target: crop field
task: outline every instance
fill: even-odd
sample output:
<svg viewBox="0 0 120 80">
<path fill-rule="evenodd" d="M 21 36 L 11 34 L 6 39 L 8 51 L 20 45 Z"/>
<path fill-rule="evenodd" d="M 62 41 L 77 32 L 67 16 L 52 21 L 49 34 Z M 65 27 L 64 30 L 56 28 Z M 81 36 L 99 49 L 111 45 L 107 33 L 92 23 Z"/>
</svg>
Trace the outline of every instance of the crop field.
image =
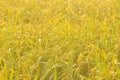
<svg viewBox="0 0 120 80">
<path fill-rule="evenodd" d="M 120 0 L 0 0 L 0 80 L 120 80 Z"/>
</svg>

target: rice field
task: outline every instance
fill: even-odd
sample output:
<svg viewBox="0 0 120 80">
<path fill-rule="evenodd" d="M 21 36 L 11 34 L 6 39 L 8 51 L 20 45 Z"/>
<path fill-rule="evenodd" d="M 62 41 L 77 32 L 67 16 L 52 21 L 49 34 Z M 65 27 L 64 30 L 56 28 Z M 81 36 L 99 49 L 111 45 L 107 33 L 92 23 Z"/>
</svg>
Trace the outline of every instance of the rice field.
<svg viewBox="0 0 120 80">
<path fill-rule="evenodd" d="M 120 0 L 0 0 L 0 80 L 120 80 L 120 22 Z"/>
</svg>

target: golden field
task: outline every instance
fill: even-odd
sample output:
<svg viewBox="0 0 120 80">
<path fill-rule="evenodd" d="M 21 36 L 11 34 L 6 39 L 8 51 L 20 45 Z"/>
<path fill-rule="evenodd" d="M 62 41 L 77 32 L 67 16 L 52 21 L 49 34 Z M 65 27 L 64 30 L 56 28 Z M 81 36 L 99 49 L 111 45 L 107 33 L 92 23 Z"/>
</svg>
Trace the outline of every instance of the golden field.
<svg viewBox="0 0 120 80">
<path fill-rule="evenodd" d="M 120 0 L 0 0 L 0 80 L 120 80 Z"/>
</svg>

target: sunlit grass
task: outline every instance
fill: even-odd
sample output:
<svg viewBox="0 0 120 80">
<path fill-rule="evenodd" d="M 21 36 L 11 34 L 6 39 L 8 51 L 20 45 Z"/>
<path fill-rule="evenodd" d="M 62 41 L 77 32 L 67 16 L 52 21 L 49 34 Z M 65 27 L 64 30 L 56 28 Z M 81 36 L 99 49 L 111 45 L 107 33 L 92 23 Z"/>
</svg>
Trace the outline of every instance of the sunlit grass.
<svg viewBox="0 0 120 80">
<path fill-rule="evenodd" d="M 0 0 L 0 80 L 119 80 L 120 78 L 120 38 L 120 13 L 119 9 L 120 5 L 120 0 L 8 0 Z"/>
</svg>

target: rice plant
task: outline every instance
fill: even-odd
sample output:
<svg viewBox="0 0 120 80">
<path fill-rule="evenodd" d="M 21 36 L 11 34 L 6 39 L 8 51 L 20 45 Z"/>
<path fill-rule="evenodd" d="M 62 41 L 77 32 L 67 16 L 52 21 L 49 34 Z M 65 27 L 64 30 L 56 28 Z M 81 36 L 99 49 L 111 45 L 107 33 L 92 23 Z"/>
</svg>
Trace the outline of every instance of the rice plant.
<svg viewBox="0 0 120 80">
<path fill-rule="evenodd" d="M 120 80 L 120 23 L 120 0 L 0 0 L 0 80 Z"/>
</svg>

